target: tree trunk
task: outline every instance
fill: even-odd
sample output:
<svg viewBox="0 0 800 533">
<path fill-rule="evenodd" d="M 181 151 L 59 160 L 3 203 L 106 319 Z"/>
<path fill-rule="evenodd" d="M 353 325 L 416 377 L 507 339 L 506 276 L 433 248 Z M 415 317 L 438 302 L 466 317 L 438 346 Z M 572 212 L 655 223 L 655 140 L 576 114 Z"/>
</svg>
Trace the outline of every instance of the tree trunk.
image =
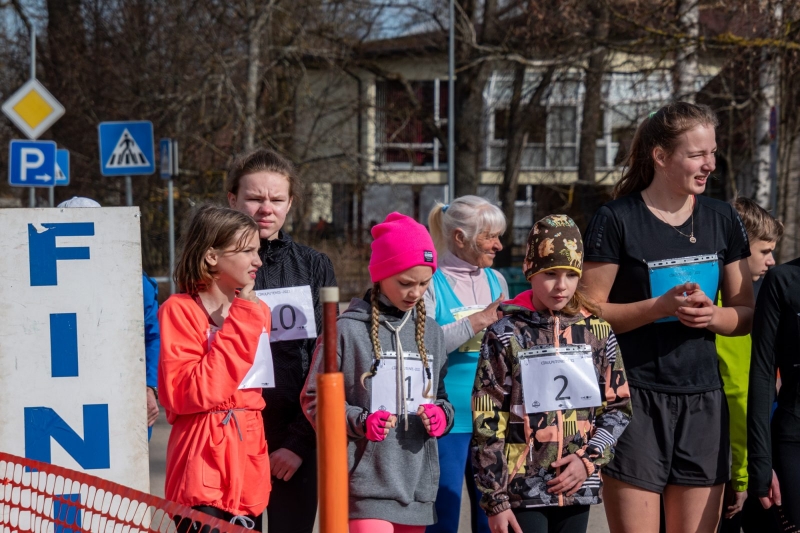
<svg viewBox="0 0 800 533">
<path fill-rule="evenodd" d="M 591 37 L 596 51 L 589 56 L 585 77 L 585 92 L 582 115 L 582 123 L 580 135 L 578 169 L 578 180 L 584 182 L 594 182 L 596 178 L 596 142 L 598 127 L 603 131 L 600 123 L 602 99 L 602 85 L 605 62 L 607 51 L 603 45 L 608 36 L 609 26 L 609 11 L 606 5 L 589 0 L 589 10 L 598 22 L 593 28 Z"/>
<path fill-rule="evenodd" d="M 455 187 L 454 198 L 469 194 L 477 194 L 482 166 L 483 155 L 484 113 L 483 89 L 488 79 L 487 66 L 480 65 L 458 75 L 455 84 L 456 99 L 455 104 Z"/>
<path fill-rule="evenodd" d="M 457 118 L 455 125 L 455 186 L 454 197 L 477 193 L 483 164 L 485 109 L 483 98 L 483 91 L 494 67 L 493 62 L 481 62 L 458 73 L 455 82 L 455 114 Z M 460 5 L 461 9 L 456 8 L 456 13 L 462 13 L 463 17 L 456 23 L 458 28 L 469 27 L 459 32 L 456 48 L 456 68 L 460 68 L 473 61 L 480 58 L 480 53 L 473 45 L 471 35 L 476 34 L 477 44 L 495 42 L 500 31 L 499 22 L 497 18 L 497 0 L 485 0 L 482 19 L 484 25 L 478 26 L 478 3 L 474 0 L 461 0 Z"/>
<path fill-rule="evenodd" d="M 697 44 L 699 36 L 699 0 L 677 0 L 677 24 L 679 31 L 682 35 L 678 43 L 673 74 L 673 98 L 677 101 L 685 101 L 694 102 L 696 90 L 695 86 L 698 75 Z"/>
<path fill-rule="evenodd" d="M 525 74 L 526 68 L 522 65 L 518 65 L 515 71 L 506 136 L 506 157 L 500 195 L 503 212 L 507 222 L 507 229 L 501 240 L 504 249 L 496 256 L 495 265 L 499 267 L 511 267 L 514 242 L 514 230 L 515 208 L 522 156 L 528 137 L 528 130 L 527 125 L 536 121 L 546 120 L 546 116 L 539 116 L 542 110 L 540 103 L 543 95 L 550 85 L 554 71 L 554 67 L 550 67 L 543 74 L 542 78 L 530 98 L 529 102 L 523 106 L 523 98 L 525 86 Z"/>
<path fill-rule="evenodd" d="M 771 129 L 771 116 L 776 105 L 780 72 L 779 61 L 776 51 L 765 48 L 761 52 L 761 58 L 758 75 L 759 92 L 754 113 L 754 151 L 753 155 L 754 181 L 752 188 L 754 200 L 762 207 L 769 210 L 775 205 L 772 196 L 772 182 L 774 178 L 770 172 L 772 160 L 771 144 L 775 141 Z M 781 22 L 781 7 L 778 3 L 773 14 L 775 27 L 779 29 Z"/>
<path fill-rule="evenodd" d="M 244 142 L 244 149 L 248 151 L 254 149 L 255 139 L 255 132 L 257 120 L 257 100 L 261 78 L 261 34 L 267 22 L 271 9 L 271 5 L 260 8 L 256 6 L 256 0 L 252 0 L 247 3 L 247 37 L 248 41 L 247 64 L 247 83 L 245 93 Z"/>
<path fill-rule="evenodd" d="M 783 263 L 797 258 L 800 253 L 798 242 L 800 238 L 800 210 L 798 204 L 800 200 L 800 138 L 795 137 L 789 148 L 792 152 L 789 156 L 789 168 L 784 168 L 782 173 L 784 174 L 779 195 L 780 201 L 777 215 L 784 225 L 784 233 L 779 244 L 778 262 Z"/>
<path fill-rule="evenodd" d="M 754 170 L 753 197 L 760 206 L 769 210 L 771 206 L 771 178 L 770 174 L 771 160 L 771 145 L 774 140 L 770 128 L 770 118 L 776 102 L 775 98 L 776 94 L 775 87 L 777 80 L 777 66 L 775 61 L 763 55 L 762 61 L 759 67 L 759 84 L 760 94 L 755 107 L 754 120 L 754 157 L 753 166 Z"/>
</svg>

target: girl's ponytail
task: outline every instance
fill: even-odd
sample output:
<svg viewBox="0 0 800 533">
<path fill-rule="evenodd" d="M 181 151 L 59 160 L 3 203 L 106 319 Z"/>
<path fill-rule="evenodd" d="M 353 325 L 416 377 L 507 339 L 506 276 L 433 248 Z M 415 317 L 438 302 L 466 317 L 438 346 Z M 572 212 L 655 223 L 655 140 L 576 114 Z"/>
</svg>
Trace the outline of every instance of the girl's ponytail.
<svg viewBox="0 0 800 533">
<path fill-rule="evenodd" d="M 445 232 L 443 222 L 445 204 L 437 202 L 433 209 L 431 211 L 428 218 L 428 228 L 438 253 L 441 254 L 448 250 L 447 238 Z"/>
</svg>

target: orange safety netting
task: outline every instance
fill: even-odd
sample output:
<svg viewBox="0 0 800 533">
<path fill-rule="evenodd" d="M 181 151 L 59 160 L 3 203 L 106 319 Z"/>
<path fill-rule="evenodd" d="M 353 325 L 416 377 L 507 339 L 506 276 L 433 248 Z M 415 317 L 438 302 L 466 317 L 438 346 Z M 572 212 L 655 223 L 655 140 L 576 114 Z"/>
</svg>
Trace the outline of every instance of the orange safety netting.
<svg viewBox="0 0 800 533">
<path fill-rule="evenodd" d="M 85 473 L 0 452 L 0 533 L 15 533 L 25 531 L 37 533 L 79 533 L 83 531 L 97 533 L 247 533 L 249 530 L 184 506 Z"/>
</svg>

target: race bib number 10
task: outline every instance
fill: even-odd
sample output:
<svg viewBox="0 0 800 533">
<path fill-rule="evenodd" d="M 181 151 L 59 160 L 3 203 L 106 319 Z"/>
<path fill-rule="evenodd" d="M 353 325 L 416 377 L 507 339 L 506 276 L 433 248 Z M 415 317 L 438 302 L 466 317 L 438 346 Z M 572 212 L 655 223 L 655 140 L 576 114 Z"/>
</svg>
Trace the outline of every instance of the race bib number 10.
<svg viewBox="0 0 800 533">
<path fill-rule="evenodd" d="M 290 287 L 255 291 L 257 296 L 271 308 L 272 328 L 270 335 L 270 342 L 274 342 L 301 339 L 313 339 L 317 337 L 317 329 L 315 321 L 314 306 L 310 286 L 304 286 Z"/>
<path fill-rule="evenodd" d="M 525 407 L 526 413 L 536 413 L 559 410 L 596 407 L 602 403 L 599 385 L 593 361 L 591 347 L 587 345 L 569 345 L 561 347 L 546 346 L 519 353 Z"/>
<path fill-rule="evenodd" d="M 395 352 L 383 352 L 381 358 L 376 375 L 371 378 L 371 413 L 382 409 L 396 415 L 400 412 L 397 405 L 397 390 L 398 360 Z M 433 402 L 433 387 L 431 387 L 430 398 L 425 398 L 423 394 L 428 384 L 428 380 L 423 368 L 422 360 L 419 354 L 403 352 L 404 370 L 404 379 L 402 383 L 408 413 L 415 413 L 420 405 Z M 428 354 L 428 365 L 433 361 Z"/>
</svg>

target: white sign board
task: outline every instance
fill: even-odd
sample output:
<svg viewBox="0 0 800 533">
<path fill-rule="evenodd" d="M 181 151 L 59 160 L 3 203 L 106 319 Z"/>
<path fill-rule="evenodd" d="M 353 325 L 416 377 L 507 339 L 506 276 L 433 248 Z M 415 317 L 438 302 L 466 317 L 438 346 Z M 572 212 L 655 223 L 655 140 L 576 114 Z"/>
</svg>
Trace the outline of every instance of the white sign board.
<svg viewBox="0 0 800 533">
<path fill-rule="evenodd" d="M 316 339 L 317 333 L 313 303 L 310 286 L 301 286 L 261 290 L 255 291 L 257 296 L 270 307 L 272 319 L 272 329 L 270 333 L 270 342 L 274 342 L 301 339 Z"/>
<path fill-rule="evenodd" d="M 0 387 L 4 396 L 0 405 L 0 450 L 24 457 L 75 469 L 149 493 L 141 254 L 140 249 L 140 215 L 137 207 L 80 209 L 0 209 L 1 244 L 0 265 L 4 280 L 0 287 Z"/>
</svg>

